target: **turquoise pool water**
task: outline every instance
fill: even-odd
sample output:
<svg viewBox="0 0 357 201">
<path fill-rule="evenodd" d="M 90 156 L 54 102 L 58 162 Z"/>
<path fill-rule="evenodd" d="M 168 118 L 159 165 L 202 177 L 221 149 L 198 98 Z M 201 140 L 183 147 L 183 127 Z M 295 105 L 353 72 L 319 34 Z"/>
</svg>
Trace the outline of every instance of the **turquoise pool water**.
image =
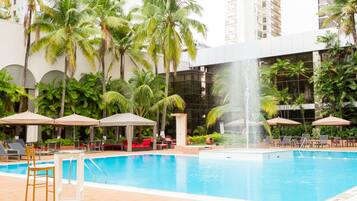
<svg viewBox="0 0 357 201">
<path fill-rule="evenodd" d="M 357 153 L 345 152 L 321 152 L 305 151 L 299 152 L 295 151 L 293 159 L 279 159 L 266 161 L 262 163 L 241 161 L 211 160 L 204 160 L 197 157 L 191 157 L 167 155 L 149 155 L 97 158 L 93 160 L 108 173 L 108 178 L 98 170 L 94 170 L 97 176 L 95 181 L 92 173 L 86 168 L 84 180 L 94 182 L 113 184 L 178 192 L 243 199 L 258 201 L 319 201 L 325 200 L 349 189 L 357 185 Z M 0 166 L 0 172 L 26 174 L 26 164 L 16 164 L 12 165 Z M 69 162 L 66 161 L 64 167 L 64 177 L 67 177 Z M 87 159 L 86 164 L 93 167 Z"/>
</svg>

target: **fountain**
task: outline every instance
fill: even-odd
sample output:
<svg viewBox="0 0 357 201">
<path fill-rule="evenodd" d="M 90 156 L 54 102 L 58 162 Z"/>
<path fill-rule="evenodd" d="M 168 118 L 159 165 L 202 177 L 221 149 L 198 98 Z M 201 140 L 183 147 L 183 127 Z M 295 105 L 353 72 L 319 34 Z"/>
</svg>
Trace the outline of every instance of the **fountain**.
<svg viewBox="0 0 357 201">
<path fill-rule="evenodd" d="M 229 112 L 226 113 L 223 120 L 225 124 L 225 136 L 230 139 L 227 148 L 222 150 L 206 150 L 200 151 L 200 158 L 232 159 L 237 160 L 245 160 L 260 161 L 275 158 L 288 158 L 292 157 L 292 152 L 283 150 L 274 149 L 264 149 L 258 148 L 258 144 L 261 143 L 263 132 L 263 126 L 261 116 L 258 71 L 258 60 L 246 60 L 232 63 L 226 66 L 226 70 L 229 70 L 229 88 L 228 92 L 229 104 Z"/>
</svg>

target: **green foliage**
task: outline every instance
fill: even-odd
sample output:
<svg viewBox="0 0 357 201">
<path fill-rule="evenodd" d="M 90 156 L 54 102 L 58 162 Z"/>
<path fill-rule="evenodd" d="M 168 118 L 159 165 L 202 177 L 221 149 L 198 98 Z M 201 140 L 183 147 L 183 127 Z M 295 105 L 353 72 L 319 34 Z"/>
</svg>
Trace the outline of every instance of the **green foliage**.
<svg viewBox="0 0 357 201">
<path fill-rule="evenodd" d="M 200 136 L 205 135 L 207 134 L 207 128 L 203 126 L 197 126 L 195 130 L 193 131 L 193 135 L 202 135 Z"/>
<path fill-rule="evenodd" d="M 222 134 L 217 133 L 213 133 L 213 134 L 206 135 L 194 136 L 190 136 L 188 137 L 188 141 L 192 143 L 193 144 L 206 144 L 206 139 L 208 138 L 212 138 L 215 144 L 216 143 L 221 143 L 223 142 L 223 138 Z"/>
<path fill-rule="evenodd" d="M 307 132 L 305 132 L 305 129 L 303 125 L 298 125 L 300 126 L 284 126 L 280 127 L 276 126 L 272 127 L 272 134 L 273 138 L 278 138 L 284 136 L 292 136 L 296 137 L 300 136 L 304 133 L 310 133 L 308 134 L 312 135 L 312 127 L 313 126 L 309 125 L 306 126 Z"/>
<path fill-rule="evenodd" d="M 104 96 L 104 102 L 107 104 L 115 105 L 122 111 L 135 113 L 137 115 L 151 119 L 156 120 L 157 111 L 161 111 L 165 103 L 170 109 L 179 108 L 177 109 L 184 110 L 185 104 L 182 98 L 176 94 L 166 97 L 164 93 L 165 83 L 162 78 L 154 75 L 151 71 L 135 69 L 133 77 L 127 82 L 124 81 L 116 82 L 116 84 L 108 84 L 114 90 L 107 92 Z"/>
<path fill-rule="evenodd" d="M 60 139 L 55 138 L 57 139 L 49 139 L 45 141 L 45 144 L 54 143 L 60 143 L 61 146 L 73 146 L 74 144 L 74 143 L 72 139 L 66 139 L 58 138 Z"/>
<path fill-rule="evenodd" d="M 99 119 L 100 117 L 103 106 L 102 100 L 100 80 L 101 80 L 101 73 L 94 74 L 84 74 L 80 80 L 80 81 L 73 79 L 69 79 L 66 87 L 67 95 L 65 101 L 65 115 L 69 115 L 75 113 L 81 115 Z M 59 116 L 58 115 L 60 110 L 61 94 L 63 85 L 54 83 L 49 84 L 39 83 L 37 87 L 39 91 L 39 95 L 37 98 L 37 104 L 39 109 L 39 113 L 48 116 L 55 118 Z"/>
<path fill-rule="evenodd" d="M 350 137 L 357 138 L 357 128 L 343 128 L 327 126 L 324 126 L 319 129 L 321 129 L 320 132 L 322 134 L 329 135 L 329 137 L 341 137 L 342 139 L 346 139 Z"/>
<path fill-rule="evenodd" d="M 12 83 L 11 84 L 12 78 L 8 72 L 4 70 L 0 70 L 0 117 L 5 116 L 6 116 L 15 112 L 15 105 L 20 102 L 22 96 L 23 97 L 28 96 L 23 88 Z"/>
<path fill-rule="evenodd" d="M 331 114 L 340 117 L 344 117 L 344 109 L 350 107 L 352 103 L 357 100 L 357 82 L 356 78 L 357 70 L 357 52 L 351 47 L 341 48 L 337 34 L 329 32 L 327 35 L 319 37 L 319 41 L 325 43 L 328 50 L 324 55 L 326 59 L 323 61 L 321 66 L 315 74 L 314 80 L 316 89 L 315 93 L 319 95 L 324 103 L 329 107 L 323 107 L 323 112 L 326 114 Z"/>
</svg>

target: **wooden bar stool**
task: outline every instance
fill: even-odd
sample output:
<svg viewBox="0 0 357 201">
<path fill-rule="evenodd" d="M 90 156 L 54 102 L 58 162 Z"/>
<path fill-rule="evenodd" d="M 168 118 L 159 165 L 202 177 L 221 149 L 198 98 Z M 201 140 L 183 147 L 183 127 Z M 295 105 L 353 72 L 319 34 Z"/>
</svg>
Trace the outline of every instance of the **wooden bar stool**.
<svg viewBox="0 0 357 201">
<path fill-rule="evenodd" d="M 32 201 L 36 201 L 35 196 L 35 192 L 36 188 L 41 188 L 45 187 L 46 189 L 46 201 L 48 201 L 48 192 L 52 192 L 53 194 L 53 201 L 55 201 L 55 176 L 54 171 L 55 173 L 55 168 L 54 164 L 36 164 L 35 154 L 35 150 L 34 146 L 26 146 L 27 163 L 28 165 L 27 179 L 26 190 L 25 201 L 27 201 L 28 196 L 28 192 L 29 186 L 32 186 L 33 190 L 33 197 Z M 49 171 L 53 171 L 53 185 L 52 183 L 53 190 L 49 191 L 48 179 L 49 175 Z M 45 177 L 46 179 L 45 184 L 44 182 L 40 183 L 36 183 L 36 179 L 41 177 Z M 34 183 L 30 184 L 29 179 L 30 181 L 30 177 L 33 177 L 33 182 Z M 45 174 L 43 174 L 39 171 L 45 172 Z"/>
</svg>

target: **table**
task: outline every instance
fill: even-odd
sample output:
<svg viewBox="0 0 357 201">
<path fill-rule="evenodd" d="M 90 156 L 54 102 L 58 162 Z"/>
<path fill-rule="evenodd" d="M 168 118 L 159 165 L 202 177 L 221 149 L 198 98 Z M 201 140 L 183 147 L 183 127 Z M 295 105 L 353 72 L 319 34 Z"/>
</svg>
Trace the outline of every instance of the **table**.
<svg viewBox="0 0 357 201">
<path fill-rule="evenodd" d="M 62 151 L 56 152 L 54 156 L 55 168 L 55 176 L 56 180 L 55 185 L 56 185 L 55 200 L 58 201 L 80 201 L 83 199 L 83 195 L 84 173 L 84 151 L 80 150 L 65 150 L 67 151 Z M 74 186 L 76 193 L 76 197 L 71 199 L 65 199 L 63 196 L 63 181 L 62 183 L 63 173 L 62 171 L 63 167 L 63 161 L 64 159 L 68 159 L 77 160 L 77 173 L 76 171 L 77 180 L 75 184 L 71 184 Z"/>
</svg>

